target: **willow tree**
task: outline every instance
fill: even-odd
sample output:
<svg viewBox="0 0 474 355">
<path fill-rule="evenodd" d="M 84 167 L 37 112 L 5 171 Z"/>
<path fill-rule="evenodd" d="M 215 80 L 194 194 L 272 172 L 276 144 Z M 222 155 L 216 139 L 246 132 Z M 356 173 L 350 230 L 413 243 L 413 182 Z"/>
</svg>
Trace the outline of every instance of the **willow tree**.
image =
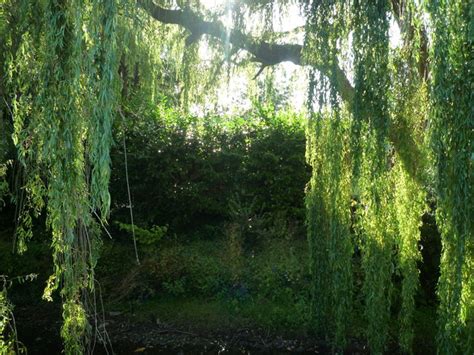
<svg viewBox="0 0 474 355">
<path fill-rule="evenodd" d="M 440 352 L 453 353 L 464 351 L 468 353 L 474 351 L 473 275 L 474 211 L 473 197 L 474 179 L 473 175 L 474 155 L 474 119 L 472 82 L 474 82 L 474 3 L 465 1 L 458 2 L 443 2 L 432 4 L 429 9 L 433 20 L 433 47 L 431 53 L 433 67 L 431 91 L 432 107 L 431 113 L 432 131 L 432 142 L 436 175 L 436 187 L 438 200 L 437 221 L 443 237 L 442 242 L 441 272 L 438 288 L 440 302 L 438 323 L 439 327 L 438 339 Z"/>
<path fill-rule="evenodd" d="M 318 332 L 333 335 L 336 347 L 343 345 L 346 331 L 344 313 L 349 312 L 352 296 L 350 271 L 354 250 L 360 251 L 364 276 L 362 289 L 364 313 L 368 323 L 366 334 L 371 349 L 376 353 L 382 352 L 387 342 L 391 312 L 393 276 L 401 275 L 401 301 L 399 321 L 399 339 L 402 350 L 412 351 L 415 298 L 419 282 L 417 263 L 421 260 L 419 245 L 421 216 L 425 210 L 426 193 L 435 187 L 438 206 L 437 221 L 442 233 L 443 252 L 440 283 L 439 342 L 441 352 L 469 351 L 472 341 L 472 282 L 468 276 L 472 268 L 472 161 L 472 58 L 472 4 L 465 1 L 433 2 L 428 6 L 418 1 L 299 1 L 307 20 L 305 44 L 285 43 L 262 31 L 260 39 L 245 24 L 245 15 L 230 30 L 217 19 L 205 13 L 192 2 L 180 8 L 168 9 L 162 4 L 142 0 L 138 4 L 157 21 L 184 26 L 192 43 L 205 35 L 230 43 L 235 50 L 243 49 L 264 68 L 285 61 L 308 66 L 315 72 L 309 86 L 310 103 L 316 102 L 317 112 L 312 116 L 308 129 L 308 162 L 313 166 L 313 176 L 308 187 L 308 234 L 312 256 L 314 326 Z M 250 11 L 264 13 L 270 9 L 288 6 L 296 2 L 263 0 L 233 4 L 240 14 Z M 401 45 L 390 49 L 390 27 L 400 29 Z"/>
<path fill-rule="evenodd" d="M 394 0 L 322 0 L 244 0 L 227 2 L 220 13 L 209 11 L 198 0 L 178 1 L 171 6 L 168 1 L 67 0 L 5 1 L 0 12 L 1 47 L 0 62 L 5 71 L 0 86 L 2 116 L 12 116 L 13 138 L 23 173 L 22 188 L 26 196 L 18 202 L 21 210 L 17 244 L 20 252 L 26 247 L 33 215 L 46 208 L 55 268 L 45 295 L 58 288 L 63 299 L 64 322 L 62 331 L 67 353 L 83 352 L 89 330 L 87 309 L 94 286 L 94 269 L 99 241 L 96 220 L 106 221 L 110 200 L 108 192 L 110 138 L 120 75 L 123 98 L 130 90 L 130 77 L 151 102 L 158 93 L 154 84 L 162 56 L 172 56 L 181 63 L 174 71 L 182 83 L 180 100 L 185 107 L 198 98 L 232 63 L 260 65 L 256 77 L 265 69 L 286 61 L 310 68 L 308 99 L 307 159 L 313 170 L 306 197 L 309 247 L 311 255 L 313 325 L 320 336 L 329 336 L 337 350 L 345 346 L 354 299 L 354 260 L 361 260 L 363 275 L 361 295 L 367 340 L 373 353 L 383 353 L 389 336 L 394 275 L 401 275 L 401 296 L 398 323 L 400 348 L 412 352 L 415 297 L 418 288 L 419 230 L 427 192 L 434 192 L 437 203 L 437 223 L 441 230 L 443 246 L 439 287 L 439 353 L 473 352 L 474 284 L 470 276 L 474 268 L 472 181 L 474 119 L 472 107 L 474 4 L 465 0 L 423 2 Z M 274 11 L 281 14 L 292 6 L 299 6 L 306 20 L 304 44 L 273 30 Z M 206 67 L 208 77 L 193 74 L 200 65 L 197 46 L 204 40 L 214 55 L 213 65 Z M 390 28 L 400 30 L 400 45 L 390 48 Z M 133 34 L 136 29 L 146 29 L 146 34 Z"/>
<path fill-rule="evenodd" d="M 13 119 L 13 141 L 23 173 L 22 188 L 27 194 L 23 200 L 17 200 L 20 210 L 16 249 L 21 253 L 26 249 L 26 243 L 32 235 L 31 226 L 32 215 L 39 214 L 44 207 L 47 212 L 47 225 L 51 232 L 51 246 L 55 271 L 50 277 L 43 297 L 51 300 L 53 290 L 59 289 L 63 304 L 63 325 L 61 331 L 66 353 L 84 353 L 91 331 L 88 312 L 94 301 L 94 268 L 96 264 L 99 235 L 94 218 L 105 220 L 109 212 L 110 199 L 108 185 L 110 173 L 109 152 L 111 141 L 111 130 L 115 107 L 117 67 L 116 42 L 116 28 L 117 4 L 115 0 L 92 1 L 73 1 L 49 0 L 36 2 L 26 1 L 13 1 L 2 4 L 2 14 L 4 47 L 2 88 L 6 93 L 2 101 L 7 103 Z"/>
<path fill-rule="evenodd" d="M 310 83 L 308 105 L 311 113 L 314 104 L 319 109 L 310 117 L 307 133 L 307 159 L 314 171 L 308 186 L 308 192 L 306 196 L 308 236 L 311 260 L 310 271 L 313 276 L 311 312 L 315 329 L 319 335 L 334 334 L 334 343 L 338 348 L 345 345 L 352 305 L 352 266 L 353 242 L 350 233 L 350 209 L 351 195 L 350 168 L 347 163 L 350 148 L 348 144 L 350 131 L 348 114 L 336 90 L 337 85 L 338 53 L 341 48 L 347 45 L 346 21 L 349 8 L 344 2 L 325 3 L 321 2 L 311 2 L 306 6 L 307 26 L 306 43 L 304 53 L 306 60 L 328 68 L 328 76 L 313 71 Z"/>
</svg>

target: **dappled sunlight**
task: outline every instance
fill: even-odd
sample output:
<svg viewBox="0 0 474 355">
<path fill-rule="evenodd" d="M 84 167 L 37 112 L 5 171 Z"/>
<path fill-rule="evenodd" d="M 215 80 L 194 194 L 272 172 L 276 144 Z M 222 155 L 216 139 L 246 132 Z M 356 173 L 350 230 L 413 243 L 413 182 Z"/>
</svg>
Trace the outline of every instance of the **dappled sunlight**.
<svg viewBox="0 0 474 355">
<path fill-rule="evenodd" d="M 41 353 L 89 354 L 98 353 L 313 353 L 381 354 L 388 353 L 458 354 L 474 352 L 474 278 L 472 110 L 472 7 L 467 0 L 424 2 L 418 0 L 366 1 L 324 0 L 105 0 L 57 1 L 2 0 L 0 6 L 0 281 L 0 354 Z"/>
</svg>

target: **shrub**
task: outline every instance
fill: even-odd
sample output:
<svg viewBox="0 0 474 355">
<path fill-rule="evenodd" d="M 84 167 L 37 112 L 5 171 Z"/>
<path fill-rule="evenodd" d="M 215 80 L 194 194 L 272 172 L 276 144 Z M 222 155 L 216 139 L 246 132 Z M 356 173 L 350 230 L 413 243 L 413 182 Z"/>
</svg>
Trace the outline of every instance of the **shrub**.
<svg viewBox="0 0 474 355">
<path fill-rule="evenodd" d="M 132 202 L 137 225 L 147 228 L 154 225 L 168 225 L 170 234 L 176 233 L 181 237 L 188 235 L 211 238 L 219 234 L 219 230 L 211 230 L 212 226 L 218 227 L 229 221 L 229 203 L 238 194 L 243 205 L 252 206 L 252 214 L 283 212 L 289 219 L 304 220 L 304 187 L 309 178 L 309 170 L 305 162 L 305 138 L 302 118 L 295 114 L 256 109 L 245 117 L 208 117 L 203 119 L 182 115 L 171 109 L 160 106 L 140 111 L 140 121 L 132 114 L 127 116 L 129 120 L 115 136 L 117 143 L 112 152 L 113 166 L 111 184 L 111 194 L 113 199 L 112 218 L 122 222 L 129 222 L 124 160 L 122 139 L 126 139 L 129 179 L 132 196 Z"/>
</svg>

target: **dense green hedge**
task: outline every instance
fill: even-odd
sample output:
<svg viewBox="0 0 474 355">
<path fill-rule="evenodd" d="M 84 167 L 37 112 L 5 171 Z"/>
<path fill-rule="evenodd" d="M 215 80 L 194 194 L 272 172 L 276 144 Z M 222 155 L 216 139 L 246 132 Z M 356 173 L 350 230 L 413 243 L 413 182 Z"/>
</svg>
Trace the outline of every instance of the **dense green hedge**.
<svg viewBox="0 0 474 355">
<path fill-rule="evenodd" d="M 208 117 L 204 119 L 182 114 L 162 106 L 133 112 L 125 113 L 115 138 L 116 144 L 112 153 L 113 169 L 110 189 L 113 201 L 112 220 L 129 223 L 128 199 L 126 187 L 123 138 L 126 140 L 129 178 L 136 224 L 146 228 L 156 225 L 168 225 L 170 232 L 181 234 L 202 229 L 206 225 L 205 235 L 213 232 L 209 226 L 216 226 L 238 215 L 258 216 L 274 214 L 293 220 L 304 221 L 304 187 L 309 178 L 309 168 L 305 163 L 305 147 L 304 124 L 302 117 L 291 113 L 277 114 L 271 109 L 258 107 L 244 117 L 225 118 L 221 117 Z"/>
</svg>

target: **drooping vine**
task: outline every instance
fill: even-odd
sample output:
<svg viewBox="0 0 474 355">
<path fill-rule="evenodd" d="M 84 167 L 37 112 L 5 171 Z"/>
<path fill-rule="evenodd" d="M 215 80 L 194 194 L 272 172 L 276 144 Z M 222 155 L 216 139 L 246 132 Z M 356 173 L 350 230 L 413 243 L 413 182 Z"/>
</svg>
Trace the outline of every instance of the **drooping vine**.
<svg viewBox="0 0 474 355">
<path fill-rule="evenodd" d="M 92 12 L 96 14 L 94 27 L 92 29 L 93 44 L 91 50 L 90 67 L 92 94 L 92 118 L 89 133 L 90 140 L 89 157 L 92 167 L 90 186 L 92 207 L 102 211 L 104 220 L 109 214 L 110 198 L 108 190 L 108 185 L 110 177 L 110 159 L 109 152 L 112 136 L 112 127 L 116 98 L 116 92 L 118 64 L 116 39 L 117 5 L 115 0 L 93 1 Z"/>
<path fill-rule="evenodd" d="M 391 104 L 391 127 L 396 126 L 400 132 L 410 131 L 412 135 L 402 134 L 393 138 L 404 142 L 393 156 L 395 183 L 395 200 L 396 220 L 398 232 L 396 237 L 397 263 L 397 273 L 401 278 L 399 321 L 399 344 L 401 349 L 408 354 L 413 352 L 415 310 L 416 310 L 415 298 L 419 290 L 419 273 L 418 264 L 422 261 L 420 247 L 422 216 L 426 209 L 426 190 L 423 184 L 427 182 L 428 151 L 425 136 L 425 124 L 428 119 L 428 102 L 426 84 L 419 74 L 420 63 L 422 59 L 419 55 L 422 39 L 419 18 L 419 8 L 413 3 L 407 2 L 399 11 L 404 15 L 398 19 L 402 29 L 402 42 L 400 48 L 392 49 L 391 64 L 392 83 L 390 96 Z M 422 152 L 423 160 L 413 161 L 414 151 Z M 409 175 L 408 171 L 417 172 Z M 411 167 L 406 166 L 411 163 Z"/>
<path fill-rule="evenodd" d="M 308 140 L 307 150 L 308 162 L 313 167 L 313 174 L 308 186 L 308 190 L 306 199 L 307 211 L 308 238 L 311 256 L 311 272 L 313 276 L 312 295 L 312 316 L 315 328 L 320 334 L 330 334 L 336 347 L 341 348 L 345 345 L 349 316 L 351 312 L 352 296 L 352 274 L 351 259 L 353 248 L 349 228 L 350 183 L 347 159 L 347 148 L 348 132 L 348 120 L 335 118 L 327 113 L 321 113 L 308 124 L 307 134 L 314 137 Z"/>
<path fill-rule="evenodd" d="M 311 259 L 310 270 L 313 276 L 312 295 L 312 318 L 316 330 L 321 334 L 331 334 L 335 345 L 339 349 L 344 347 L 347 335 L 348 321 L 352 303 L 352 262 L 353 246 L 349 230 L 350 222 L 350 171 L 348 161 L 349 119 L 336 90 L 336 73 L 335 68 L 338 64 L 338 55 L 345 33 L 346 7 L 344 1 L 326 2 L 315 1 L 307 5 L 307 15 L 308 21 L 305 53 L 307 62 L 317 62 L 321 65 L 329 67 L 332 74 L 328 78 L 318 75 L 310 90 L 316 93 L 318 111 L 309 121 L 307 132 L 307 159 L 313 170 L 306 197 L 307 213 L 308 237 Z M 309 94 L 309 107 L 313 105 L 313 95 Z"/>
<path fill-rule="evenodd" d="M 108 183 L 110 172 L 109 150 L 111 142 L 111 130 L 115 106 L 115 79 L 117 71 L 115 37 L 116 8 L 118 4 L 115 0 L 87 1 L 51 0 L 34 5 L 29 1 L 22 2 L 23 10 L 20 21 L 12 26 L 12 31 L 16 31 L 9 48 L 10 60 L 6 63 L 9 73 L 10 97 L 14 127 L 13 138 L 24 173 L 22 190 L 26 192 L 26 203 L 19 201 L 23 206 L 17 231 L 19 252 L 23 250 L 27 239 L 31 237 L 31 209 L 36 215 L 41 212 L 46 201 L 47 225 L 51 232 L 54 270 L 45 289 L 44 298 L 51 300 L 53 291 L 58 288 L 63 302 L 63 324 L 61 332 L 67 354 L 78 354 L 86 352 L 89 337 L 92 331 L 89 321 L 93 314 L 89 313 L 94 291 L 94 269 L 98 255 L 99 238 L 93 215 L 100 213 L 103 219 L 108 215 L 110 200 L 108 193 Z"/>
<path fill-rule="evenodd" d="M 398 234 L 396 242 L 398 249 L 398 266 L 402 278 L 401 293 L 401 305 L 399 313 L 399 342 L 401 349 L 407 353 L 411 353 L 413 349 L 414 332 L 413 328 L 415 309 L 415 297 L 419 287 L 419 272 L 417 263 L 421 261 L 421 257 L 419 247 L 420 236 L 421 216 L 425 208 L 425 194 L 422 188 L 407 173 L 402 164 L 398 163 L 394 172 L 396 178 L 395 187 L 396 191 L 395 200 L 396 217 L 398 225 Z"/>
<path fill-rule="evenodd" d="M 473 253 L 474 233 L 473 175 L 474 155 L 474 116 L 473 105 L 474 97 L 472 86 L 474 79 L 474 32 L 473 28 L 474 14 L 474 5 L 472 1 L 438 1 L 429 5 L 433 29 L 433 45 L 431 53 L 432 71 L 431 102 L 432 133 L 431 138 L 434 156 L 437 198 L 437 222 L 442 235 L 442 251 L 438 292 L 440 304 L 438 314 L 438 353 L 452 354 L 462 352 L 469 353 L 473 351 L 473 282 L 472 269 L 474 257 Z"/>
<path fill-rule="evenodd" d="M 390 335 L 391 310 L 398 311 L 398 341 L 403 352 L 412 352 L 420 257 L 420 226 L 426 192 L 431 189 L 434 175 L 437 222 L 442 235 L 441 279 L 439 283 L 438 340 L 440 353 L 472 353 L 474 348 L 474 262 L 472 167 L 474 161 L 473 138 L 473 24 L 474 4 L 467 0 L 431 1 L 428 6 L 430 20 L 421 1 L 304 0 L 307 21 L 303 57 L 298 57 L 296 45 L 278 47 L 279 51 L 293 50 L 291 60 L 312 66 L 309 103 L 314 112 L 307 127 L 307 159 L 313 170 L 306 197 L 312 280 L 312 322 L 319 335 L 328 336 L 339 351 L 346 342 L 353 298 L 354 260 L 363 262 L 362 293 L 367 340 L 373 353 L 383 353 Z M 105 220 L 109 212 L 110 198 L 107 187 L 110 174 L 109 150 L 118 91 L 117 74 L 122 78 L 122 98 L 155 104 L 158 100 L 157 81 L 172 83 L 169 90 L 185 108 L 201 98 L 225 66 L 230 71 L 230 63 L 260 61 L 261 71 L 274 64 L 269 43 L 283 43 L 286 35 L 274 33 L 273 12 L 293 2 L 244 1 L 238 6 L 225 5 L 238 39 L 230 42 L 230 25 L 226 23 L 220 37 L 211 31 L 205 35 L 195 26 L 171 29 L 149 17 L 144 0 L 138 2 L 145 11 L 134 13 L 137 2 L 127 1 L 123 12 L 117 0 L 11 0 L 0 3 L 0 120 L 12 115 L 13 141 L 22 172 L 15 200 L 17 207 L 16 249 L 22 253 L 33 236 L 31 228 L 34 218 L 47 209 L 47 222 L 51 232 L 55 269 L 44 295 L 50 299 L 55 288 L 61 291 L 64 321 L 62 331 L 67 353 L 81 353 L 86 349 L 87 336 L 91 333 L 89 303 L 93 302 L 94 268 L 100 243 L 94 218 Z M 205 9 L 199 0 L 177 2 L 178 6 L 198 23 L 200 15 L 208 24 L 223 17 Z M 389 27 L 400 28 L 403 48 L 390 50 Z M 216 56 L 204 64 L 199 49 L 201 39 Z M 425 131 L 431 131 L 432 167 L 424 140 Z M 342 90 L 340 65 L 350 69 L 346 85 Z M 6 175 L 4 157 L 0 155 L 0 179 Z M 393 288 L 400 287 L 399 302 L 392 302 Z M 426 45 L 432 45 L 429 64 L 425 59 Z M 6 184 L 0 180 L 0 202 Z M 201 69 L 212 74 L 205 79 Z"/>
<path fill-rule="evenodd" d="M 390 148 L 387 137 L 389 126 L 389 109 L 388 105 L 389 73 L 388 63 L 389 53 L 389 39 L 388 2 L 383 0 L 366 2 L 356 0 L 353 5 L 354 17 L 354 36 L 353 41 L 355 76 L 354 126 L 352 140 L 354 182 L 358 193 L 359 204 L 357 212 L 359 219 L 357 228 L 362 256 L 362 265 L 364 272 L 364 278 L 362 290 L 365 304 L 365 313 L 368 325 L 366 332 L 369 345 L 373 353 L 382 353 L 386 344 L 390 317 L 391 295 L 392 253 L 396 230 L 393 218 L 393 190 L 391 186 L 393 182 L 389 156 Z"/>
</svg>

